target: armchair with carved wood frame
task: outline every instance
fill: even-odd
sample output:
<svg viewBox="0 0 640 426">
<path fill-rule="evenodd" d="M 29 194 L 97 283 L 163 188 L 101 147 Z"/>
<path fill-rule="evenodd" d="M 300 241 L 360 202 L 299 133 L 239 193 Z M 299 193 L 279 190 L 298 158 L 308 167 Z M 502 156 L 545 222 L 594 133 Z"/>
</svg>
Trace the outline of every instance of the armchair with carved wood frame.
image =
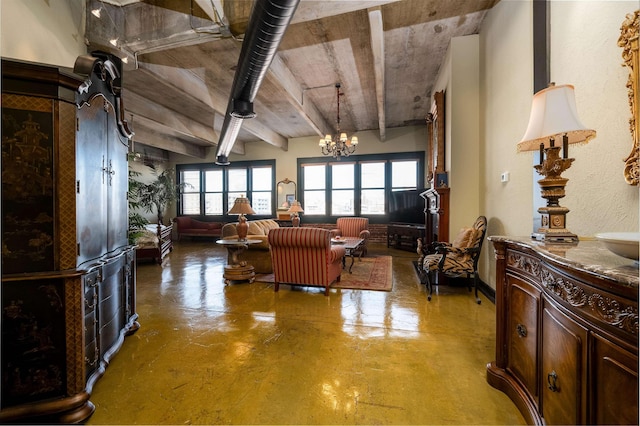
<svg viewBox="0 0 640 426">
<path fill-rule="evenodd" d="M 428 300 L 431 300 L 433 290 L 432 273 L 439 272 L 450 277 L 458 277 L 465 276 L 469 278 L 473 277 L 476 301 L 479 305 L 481 301 L 478 296 L 478 262 L 487 227 L 487 220 L 485 216 L 479 216 L 471 228 L 463 228 L 452 243 L 435 242 L 430 248 L 424 246 L 419 238 L 417 251 L 420 256 L 418 263 L 418 267 L 421 283 L 426 284 L 428 289 Z M 469 283 L 469 292 L 471 288 Z"/>
</svg>

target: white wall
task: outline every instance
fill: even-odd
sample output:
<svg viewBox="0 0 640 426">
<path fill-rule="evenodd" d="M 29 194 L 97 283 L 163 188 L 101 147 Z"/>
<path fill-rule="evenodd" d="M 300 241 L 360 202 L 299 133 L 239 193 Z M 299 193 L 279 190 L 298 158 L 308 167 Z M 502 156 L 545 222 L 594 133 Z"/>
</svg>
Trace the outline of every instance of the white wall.
<svg viewBox="0 0 640 426">
<path fill-rule="evenodd" d="M 1 0 L 0 5 L 0 20 L 1 24 L 0 33 L 0 53 L 1 57 L 44 63 L 72 68 L 78 55 L 85 55 L 87 51 L 84 41 L 84 0 Z"/>
<path fill-rule="evenodd" d="M 626 184 L 623 178 L 623 159 L 630 153 L 632 141 L 627 121 L 630 115 L 625 85 L 629 69 L 622 67 L 621 49 L 617 45 L 621 25 L 626 14 L 638 8 L 638 1 L 551 1 L 551 80 L 559 84 L 571 84 L 575 86 L 578 112 L 584 124 L 596 130 L 598 136 L 587 145 L 571 147 L 571 156 L 576 159 L 572 167 L 562 175 L 570 179 L 566 188 L 567 195 L 560 203 L 571 210 L 567 217 L 567 228 L 582 238 L 589 238 L 599 231 L 637 231 L 639 189 Z M 489 220 L 488 235 L 529 235 L 532 229 L 534 179 L 532 169 L 535 153 L 516 153 L 516 145 L 522 137 L 528 122 L 533 91 L 532 30 L 532 1 L 502 0 L 489 12 L 480 32 L 481 60 L 480 77 L 481 99 L 481 123 L 483 210 Z M 495 263 L 492 244 L 487 243 L 480 269 L 482 280 L 495 287 Z M 500 183 L 500 173 L 510 171 L 511 179 L 508 183 Z"/>
</svg>

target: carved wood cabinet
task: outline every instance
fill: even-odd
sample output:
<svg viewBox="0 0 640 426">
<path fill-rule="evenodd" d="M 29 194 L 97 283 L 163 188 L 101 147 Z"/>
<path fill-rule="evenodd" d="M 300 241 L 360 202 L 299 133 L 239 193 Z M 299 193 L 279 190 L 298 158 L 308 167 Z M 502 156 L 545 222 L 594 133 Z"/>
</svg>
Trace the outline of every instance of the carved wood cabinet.
<svg viewBox="0 0 640 426">
<path fill-rule="evenodd" d="M 581 241 L 576 245 L 546 244 L 525 238 L 492 237 L 496 255 L 496 360 L 487 365 L 487 381 L 510 397 L 530 424 L 638 424 L 638 265 L 632 261 L 612 254 L 598 241 Z"/>
<path fill-rule="evenodd" d="M 419 195 L 425 200 L 425 224 L 426 228 L 425 237 L 426 246 L 436 242 L 449 242 L 449 198 L 450 188 L 446 187 L 430 188 Z"/>
<path fill-rule="evenodd" d="M 75 70 L 2 59 L 2 145 L 3 167 L 2 192 L 2 337 L 0 422 L 74 423 L 86 420 L 95 410 L 89 399 L 93 386 L 123 342 L 124 336 L 138 329 L 135 296 L 135 247 L 128 244 L 128 214 L 127 207 L 128 169 L 127 156 L 130 133 L 121 117 L 120 61 L 105 54 L 78 58 Z"/>
</svg>

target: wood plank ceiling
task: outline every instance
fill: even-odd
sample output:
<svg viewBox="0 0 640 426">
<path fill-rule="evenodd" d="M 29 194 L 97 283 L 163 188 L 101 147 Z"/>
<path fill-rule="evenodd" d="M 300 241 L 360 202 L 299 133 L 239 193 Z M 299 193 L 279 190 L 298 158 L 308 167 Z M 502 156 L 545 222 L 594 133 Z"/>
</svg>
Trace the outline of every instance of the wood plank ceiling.
<svg viewBox="0 0 640 426">
<path fill-rule="evenodd" d="M 258 117 L 244 121 L 232 152 L 244 154 L 246 142 L 260 141 L 288 150 L 288 138 L 336 133 L 336 82 L 341 83 L 340 128 L 350 134 L 373 129 L 383 142 L 388 128 L 424 123 L 431 102 L 429 96 L 451 38 L 478 33 L 484 14 L 500 0 L 389 0 L 367 1 L 331 0 L 301 0 L 259 91 L 253 107 Z M 90 50 L 108 51 L 126 59 L 123 81 L 123 99 L 127 118 L 135 133 L 134 142 L 202 159 L 217 145 L 240 52 L 242 40 L 253 5 L 253 0 L 86 0 L 86 38 Z M 92 14 L 100 9 L 100 18 Z"/>
</svg>

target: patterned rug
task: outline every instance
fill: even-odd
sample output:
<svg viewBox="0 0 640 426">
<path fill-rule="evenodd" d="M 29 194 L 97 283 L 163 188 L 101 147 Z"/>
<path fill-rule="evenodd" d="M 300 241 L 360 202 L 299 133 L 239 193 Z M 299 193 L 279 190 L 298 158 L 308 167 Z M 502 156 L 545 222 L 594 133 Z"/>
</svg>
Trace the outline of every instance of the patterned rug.
<svg viewBox="0 0 640 426">
<path fill-rule="evenodd" d="M 333 288 L 384 291 L 391 291 L 393 282 L 392 269 L 392 256 L 367 256 L 360 259 L 355 259 L 351 275 L 348 271 L 351 259 L 346 259 L 347 266 L 347 270 L 343 270 L 340 282 L 335 282 L 330 286 Z M 263 274 L 261 275 L 256 275 L 256 281 L 274 283 L 274 278 L 273 274 Z"/>
</svg>

